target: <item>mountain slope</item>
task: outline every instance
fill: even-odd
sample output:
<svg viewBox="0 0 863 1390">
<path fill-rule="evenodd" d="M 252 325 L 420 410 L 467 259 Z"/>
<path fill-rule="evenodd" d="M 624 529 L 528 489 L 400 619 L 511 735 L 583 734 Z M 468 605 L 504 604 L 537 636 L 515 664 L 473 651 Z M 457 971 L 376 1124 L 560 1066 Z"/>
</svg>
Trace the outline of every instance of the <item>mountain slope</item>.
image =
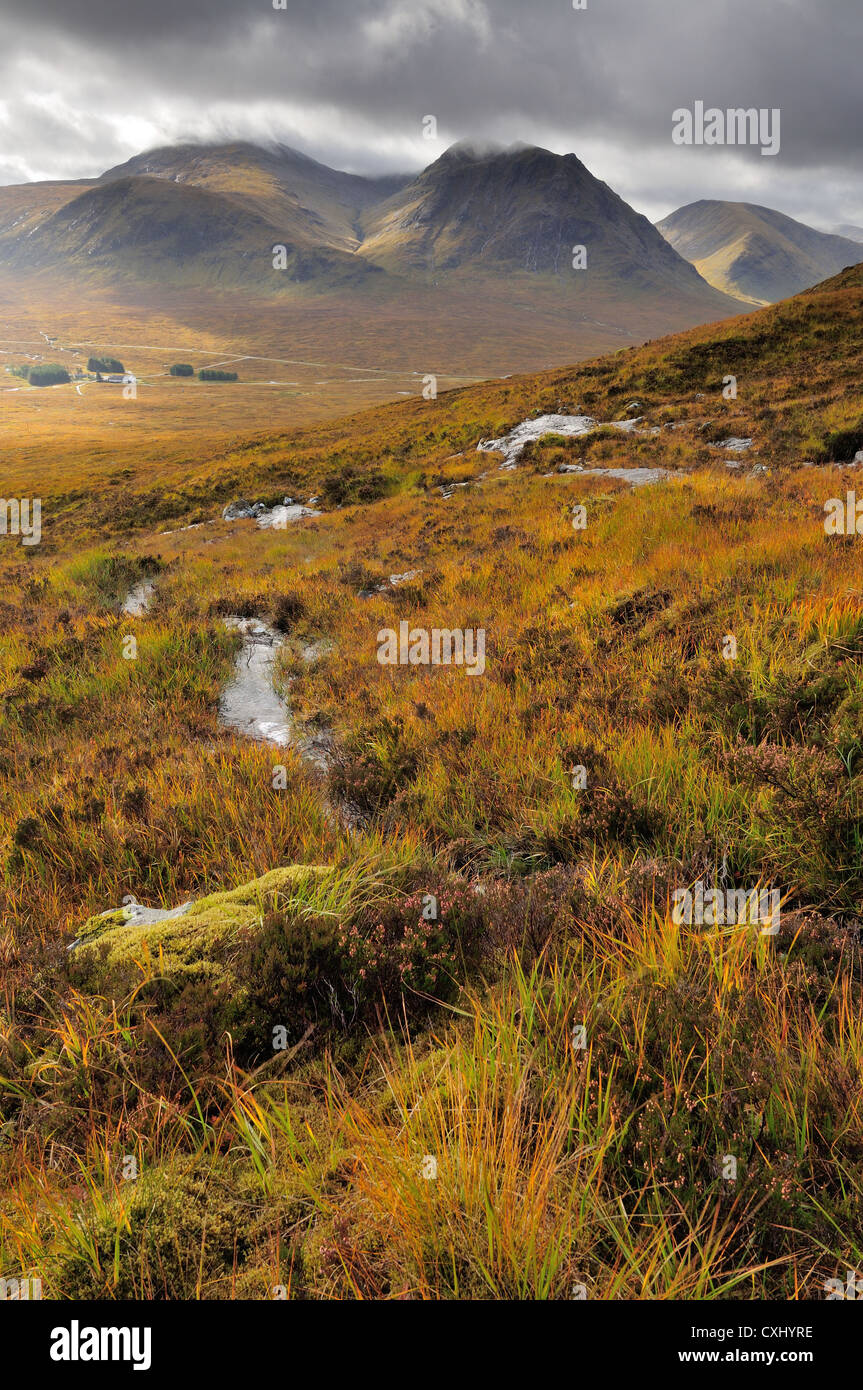
<svg viewBox="0 0 863 1390">
<path fill-rule="evenodd" d="M 770 303 L 794 295 L 831 276 L 863 259 L 858 245 L 848 239 L 820 232 L 772 209 L 744 203 L 701 200 L 681 208 L 655 225 L 662 234 L 714 287 L 757 303 Z"/>
<path fill-rule="evenodd" d="M 66 182 L 51 181 L 29 184 L 0 186 L 0 248 L 4 243 L 11 246 L 30 236 L 54 213 L 89 189 L 94 186 L 93 181 L 82 180 Z"/>
<path fill-rule="evenodd" d="M 185 145 L 148 152 L 81 185 L 35 185 L 0 191 L 0 292 L 10 309 L 20 304 L 22 317 L 58 327 L 57 309 L 68 304 L 67 332 L 89 340 L 147 343 L 182 340 L 186 326 L 211 331 L 227 324 L 231 344 L 245 353 L 283 358 L 288 336 L 298 358 L 415 370 L 482 375 L 551 365 L 739 313 L 742 302 L 717 291 L 649 224 L 575 158 L 524 146 L 485 155 L 457 145 L 406 186 L 400 179 L 366 179 L 332 170 L 286 147 L 262 148 L 238 142 L 219 146 Z M 114 305 L 141 305 L 146 319 L 165 310 L 175 325 L 157 334 L 120 331 Z M 275 245 L 288 248 L 284 271 L 272 264 Z M 573 269 L 573 247 L 585 246 L 586 268 Z"/>
<path fill-rule="evenodd" d="M 378 473 L 382 456 L 401 461 L 402 479 L 411 488 L 417 467 L 429 478 L 481 476 L 488 470 L 487 456 L 475 452 L 479 439 L 501 436 L 532 415 L 548 415 L 578 405 L 599 421 L 624 420 L 627 401 L 638 400 L 641 412 L 641 431 L 598 441 L 597 456 L 616 466 L 644 465 L 672 470 L 706 466 L 723 469 L 728 451 L 713 446 L 730 437 L 752 438 L 752 448 L 730 459 L 736 466 L 761 460 L 772 469 L 797 469 L 805 462 L 851 462 L 863 442 L 863 264 L 859 264 L 789 300 L 717 323 L 700 326 L 623 351 L 547 372 L 478 383 L 441 394 L 432 413 L 423 398 L 387 404 L 343 420 L 259 441 L 223 459 L 211 477 L 212 497 L 221 503 L 239 483 L 277 491 L 285 477 L 285 456 L 288 443 L 293 473 L 312 494 L 324 490 L 333 451 L 368 461 L 356 469 L 358 483 Z M 746 381 L 746 391 L 727 401 L 722 388 L 727 371 Z M 584 459 L 586 441 L 549 441 L 549 450 L 565 448 Z M 535 450 L 532 465 L 546 477 Z"/>
<path fill-rule="evenodd" d="M 281 288 L 280 273 L 273 268 L 273 245 L 286 246 L 288 280 L 293 282 L 324 278 L 331 285 L 362 281 L 374 268 L 309 231 L 297 218 L 290 227 L 260 211 L 253 197 L 246 205 L 239 198 L 193 186 L 145 175 L 121 177 L 89 186 L 45 216 L 45 204 L 0 229 L 0 259 L 18 270 L 56 269 L 111 278 L 122 283 L 133 277 L 165 283 L 206 283 L 215 280 L 227 285 L 250 284 L 264 291 Z"/>
<path fill-rule="evenodd" d="M 599 313 L 603 302 L 657 301 L 662 328 L 726 316 L 740 304 L 715 292 L 648 222 L 588 171 L 577 157 L 524 146 L 484 153 L 456 144 L 411 182 L 396 178 L 369 179 L 333 170 L 284 145 L 266 149 L 243 142 L 224 145 L 182 145 L 149 151 L 83 184 L 31 185 L 0 191 L 0 259 L 22 269 L 52 265 L 142 277 L 243 283 L 258 274 L 264 293 L 279 286 L 260 267 L 264 249 L 280 243 L 301 260 L 295 279 L 320 281 L 321 287 L 365 280 L 375 267 L 420 285 L 454 272 L 504 281 L 515 272 L 555 278 L 555 293 L 570 291 Z M 573 269 L 573 248 L 585 247 L 586 268 Z"/>
<path fill-rule="evenodd" d="M 863 243 L 863 227 L 852 224 L 843 224 L 833 228 L 833 234 L 858 243 Z"/>
</svg>

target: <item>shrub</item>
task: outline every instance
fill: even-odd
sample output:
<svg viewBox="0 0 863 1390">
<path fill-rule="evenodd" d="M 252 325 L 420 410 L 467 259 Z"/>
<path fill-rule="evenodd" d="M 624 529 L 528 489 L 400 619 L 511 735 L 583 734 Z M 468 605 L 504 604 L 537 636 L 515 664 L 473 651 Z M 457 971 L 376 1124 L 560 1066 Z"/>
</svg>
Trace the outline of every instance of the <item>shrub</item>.
<svg viewBox="0 0 863 1390">
<path fill-rule="evenodd" d="M 415 734 L 406 730 L 401 719 L 384 718 L 347 738 L 343 746 L 335 752 L 330 777 L 331 792 L 336 800 L 347 802 L 364 818 L 370 818 L 380 813 L 415 776 L 420 765 L 421 755 Z"/>
<path fill-rule="evenodd" d="M 381 907 L 345 928 L 342 935 L 342 971 L 352 997 L 369 1006 L 382 998 L 389 1009 L 409 1007 L 412 1013 L 433 1001 L 453 999 L 466 965 L 476 964 L 486 928 L 483 904 L 466 885 L 442 885 L 431 892 L 415 891 L 406 898 Z"/>
<path fill-rule="evenodd" d="M 291 1042 L 296 1042 L 309 1026 L 327 1025 L 335 1019 L 345 1020 L 348 1005 L 341 979 L 338 922 L 316 915 L 305 916 L 278 908 L 265 915 L 259 929 L 237 956 L 238 976 L 244 987 L 233 999 L 223 1000 L 223 1025 L 228 1027 L 240 1057 L 270 1046 L 273 1026 L 285 1025 Z"/>
<path fill-rule="evenodd" d="M 333 506 L 340 506 L 352 503 L 369 503 L 384 497 L 392 490 L 391 485 L 381 470 L 374 468 L 364 473 L 351 464 L 347 464 L 337 472 L 332 473 L 324 478 L 321 488 L 322 494 L 327 503 Z"/>
<path fill-rule="evenodd" d="M 305 605 L 300 595 L 295 592 L 286 592 L 279 595 L 273 607 L 273 618 L 274 626 L 280 631 L 288 633 L 305 614 L 306 610 Z"/>
<path fill-rule="evenodd" d="M 863 422 L 856 427 L 849 428 L 832 432 L 826 435 L 822 446 L 818 452 L 815 461 L 820 463 L 831 462 L 843 462 L 853 460 L 857 452 L 863 449 Z"/>
<path fill-rule="evenodd" d="M 191 1300 L 228 1294 L 237 1271 L 252 1253 L 255 1222 L 255 1192 L 244 1191 L 231 1173 L 159 1168 L 144 1173 L 122 1202 L 117 1198 L 85 1205 L 77 1216 L 77 1238 L 62 1238 L 51 1273 L 63 1295 L 89 1300 L 106 1298 Z"/>
<path fill-rule="evenodd" d="M 85 587 L 97 601 L 113 604 L 120 601 L 133 586 L 159 572 L 162 568 L 161 561 L 154 557 L 97 551 L 84 556 L 72 565 L 69 572 L 73 581 Z"/>
</svg>

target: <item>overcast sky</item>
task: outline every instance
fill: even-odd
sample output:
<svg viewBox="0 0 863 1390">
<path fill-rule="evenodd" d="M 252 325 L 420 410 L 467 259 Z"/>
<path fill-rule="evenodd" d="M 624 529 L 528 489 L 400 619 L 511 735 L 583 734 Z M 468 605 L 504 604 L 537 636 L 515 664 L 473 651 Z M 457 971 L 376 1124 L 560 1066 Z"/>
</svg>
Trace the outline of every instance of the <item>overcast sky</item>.
<svg viewBox="0 0 863 1390">
<path fill-rule="evenodd" d="M 640 211 L 655 219 L 699 197 L 761 202 L 826 228 L 842 221 L 863 224 L 863 0 L 589 0 L 581 11 L 569 0 L 290 0 L 279 11 L 267 0 L 0 0 L 0 183 L 92 176 L 144 149 L 189 138 L 280 140 L 338 167 L 357 172 L 406 171 L 423 167 L 455 140 L 538 143 L 561 153 L 572 151 Z M 672 111 L 700 100 L 717 107 L 781 108 L 781 150 L 775 158 L 747 149 L 679 147 L 671 141 Z M 423 138 L 423 118 L 437 118 L 437 140 Z"/>
</svg>

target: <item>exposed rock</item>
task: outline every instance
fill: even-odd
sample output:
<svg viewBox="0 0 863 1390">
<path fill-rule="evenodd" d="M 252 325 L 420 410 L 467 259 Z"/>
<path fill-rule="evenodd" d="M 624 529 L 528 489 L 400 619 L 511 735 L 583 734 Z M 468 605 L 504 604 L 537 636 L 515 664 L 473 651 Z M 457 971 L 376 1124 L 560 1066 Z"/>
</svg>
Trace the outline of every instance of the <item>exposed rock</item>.
<svg viewBox="0 0 863 1390">
<path fill-rule="evenodd" d="M 173 909 L 149 908 L 136 902 L 106 911 L 89 920 L 85 926 L 80 937 L 67 948 L 69 952 L 81 946 L 87 940 L 99 935 L 105 930 L 120 926 L 141 927 L 175 919 L 185 914 L 194 905 L 191 899 Z"/>
<path fill-rule="evenodd" d="M 267 510 L 265 504 L 260 501 L 253 503 L 247 499 L 236 499 L 225 506 L 222 512 L 223 519 L 228 520 L 255 518 L 259 516 Z"/>
<path fill-rule="evenodd" d="M 202 528 L 213 524 L 213 520 L 209 520 L 204 522 L 192 523 L 182 527 L 171 530 L 166 530 L 158 534 L 161 536 L 168 536 Z"/>
<path fill-rule="evenodd" d="M 131 588 L 122 605 L 122 612 L 130 616 L 141 616 L 148 610 L 154 589 L 154 582 L 145 580 L 138 583 Z"/>
<path fill-rule="evenodd" d="M 422 570 L 410 570 L 403 573 L 390 575 L 386 580 L 372 588 L 364 589 L 359 592 L 358 597 L 367 599 L 387 592 L 391 589 L 420 578 L 423 572 Z"/>
<path fill-rule="evenodd" d="M 565 464 L 559 466 L 558 472 L 570 474 L 575 473 L 586 476 L 603 476 L 619 479 L 627 482 L 634 487 L 660 482 L 670 475 L 670 471 L 662 468 L 635 467 L 631 468 L 584 468 L 577 465 L 569 465 Z"/>
<path fill-rule="evenodd" d="M 712 446 L 718 449 L 727 449 L 733 452 L 741 452 L 748 449 L 753 445 L 753 438 L 742 438 L 732 437 L 727 439 L 723 440 Z"/>
<path fill-rule="evenodd" d="M 652 436 L 661 432 L 657 425 L 645 430 L 636 429 L 642 417 L 610 422 L 606 425 L 587 415 L 546 414 L 527 419 L 512 429 L 507 435 L 498 439 L 478 441 L 477 451 L 501 453 L 504 461 L 499 468 L 509 471 L 516 467 L 519 456 L 527 443 L 536 441 L 547 435 L 559 435 L 565 437 L 581 437 L 601 428 L 613 428 L 625 433 L 632 433 Z M 450 488 L 460 484 L 450 484 Z"/>
<path fill-rule="evenodd" d="M 315 517 L 321 515 L 321 511 L 299 504 L 290 504 L 284 503 L 269 510 L 265 509 L 256 514 L 258 527 L 269 529 L 285 529 L 288 525 L 305 517 Z"/>
<path fill-rule="evenodd" d="M 285 496 L 282 503 L 270 508 L 262 501 L 251 502 L 247 499 L 235 499 L 223 509 L 222 516 L 224 520 L 255 519 L 262 528 L 282 529 L 290 523 L 303 517 L 321 515 L 319 511 L 313 510 L 313 505 L 318 501 L 317 497 L 309 498 L 309 505 L 297 504 L 291 496 Z"/>
<path fill-rule="evenodd" d="M 598 422 L 591 417 L 583 415 L 544 414 L 527 420 L 516 426 L 506 436 L 496 439 L 479 441 L 477 451 L 502 453 L 504 457 L 503 467 L 513 466 L 526 443 L 537 440 L 548 434 L 567 436 L 579 436 L 587 434 L 598 427 Z"/>
</svg>

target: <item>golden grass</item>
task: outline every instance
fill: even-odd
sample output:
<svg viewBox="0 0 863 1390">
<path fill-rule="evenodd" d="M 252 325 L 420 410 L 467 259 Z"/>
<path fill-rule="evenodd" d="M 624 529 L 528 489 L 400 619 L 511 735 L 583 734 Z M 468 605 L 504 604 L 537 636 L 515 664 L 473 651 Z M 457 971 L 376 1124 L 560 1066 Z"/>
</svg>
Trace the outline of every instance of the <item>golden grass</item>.
<svg viewBox="0 0 863 1390">
<path fill-rule="evenodd" d="M 785 466 L 861 417 L 861 394 L 839 378 L 860 361 L 859 288 L 852 284 L 579 370 L 465 390 L 257 442 L 215 459 L 204 447 L 181 485 L 169 456 L 148 486 L 95 483 L 83 506 L 59 494 L 86 477 L 86 461 L 70 452 L 45 546 L 32 556 L 3 538 L 0 755 L 3 844 L 0 1022 L 0 1273 L 40 1274 L 51 1297 L 264 1297 L 423 1298 L 821 1298 L 824 1279 L 861 1263 L 860 757 L 863 746 L 863 562 L 857 540 L 824 536 L 823 501 L 855 486 L 855 472 Z M 431 998 L 420 984 L 361 999 L 352 1025 L 326 1006 L 280 1057 L 183 1030 L 148 976 L 129 999 L 74 988 L 63 949 L 86 918 L 131 894 L 166 907 L 292 862 L 337 865 L 331 893 L 286 905 L 293 930 L 323 922 L 357 933 L 371 959 L 383 920 L 415 932 L 416 894 L 439 893 L 453 981 Z M 216 707 L 237 647 L 221 616 L 255 612 L 285 629 L 279 676 L 303 732 L 328 732 L 336 754 L 325 786 L 295 754 L 240 742 L 219 727 Z M 647 423 L 681 423 L 658 434 L 536 446 L 510 475 L 474 445 L 535 412 L 580 406 L 608 419 L 641 398 Z M 676 924 L 670 894 L 699 880 L 782 890 L 780 934 Z M 417 627 L 484 627 L 487 671 L 378 665 L 377 633 L 404 620 Z M 326 514 L 279 533 L 218 517 L 232 491 L 274 498 L 295 485 L 326 492 Z M 553 471 L 574 456 L 594 465 L 662 464 L 674 475 L 653 489 Z M 766 475 L 729 472 L 704 440 L 751 433 Z M 713 387 L 727 337 L 752 365 L 745 395 L 727 404 Z M 157 584 L 151 613 L 135 620 L 118 612 L 125 590 L 145 573 Z M 323 798 L 351 800 L 361 819 L 350 834 L 328 814 Z M 420 577 L 367 599 L 359 593 L 407 569 Z M 123 1155 L 137 1156 L 139 1179 L 121 1178 Z M 572 529 L 574 503 L 587 506 L 587 529 Z M 273 788 L 273 764 L 286 764 L 288 788 Z M 174 498 L 168 515 L 153 504 L 159 487 Z M 122 656 L 127 634 L 138 637 L 137 660 Z M 211 524 L 161 535 L 192 517 Z M 441 484 L 469 482 L 445 500 Z"/>
</svg>

